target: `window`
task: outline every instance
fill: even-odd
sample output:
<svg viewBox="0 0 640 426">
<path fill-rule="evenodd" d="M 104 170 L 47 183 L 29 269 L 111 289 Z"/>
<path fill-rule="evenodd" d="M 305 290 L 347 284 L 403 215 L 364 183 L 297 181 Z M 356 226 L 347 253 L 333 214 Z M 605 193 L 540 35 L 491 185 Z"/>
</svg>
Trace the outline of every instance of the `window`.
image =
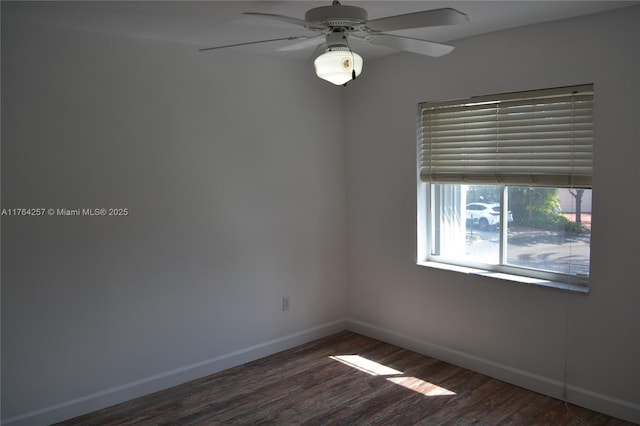
<svg viewBox="0 0 640 426">
<path fill-rule="evenodd" d="M 593 85 L 575 86 L 440 102 L 427 102 L 419 105 L 418 143 L 418 262 L 435 266 L 453 265 L 459 269 L 507 277 L 515 280 L 585 291 L 588 283 L 590 258 L 592 150 L 593 140 Z"/>
</svg>

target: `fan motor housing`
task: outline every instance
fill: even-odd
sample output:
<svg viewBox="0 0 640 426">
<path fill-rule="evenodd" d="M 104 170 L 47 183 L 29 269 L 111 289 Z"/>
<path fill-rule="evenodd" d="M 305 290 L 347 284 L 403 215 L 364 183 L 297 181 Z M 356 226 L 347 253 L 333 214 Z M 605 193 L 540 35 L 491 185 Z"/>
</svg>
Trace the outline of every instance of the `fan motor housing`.
<svg viewBox="0 0 640 426">
<path fill-rule="evenodd" d="M 312 9 L 306 12 L 305 17 L 305 21 L 322 24 L 331 27 L 339 27 L 352 28 L 364 23 L 367 21 L 368 17 L 367 11 L 359 7 L 336 4 L 329 6 L 325 6 Z"/>
</svg>

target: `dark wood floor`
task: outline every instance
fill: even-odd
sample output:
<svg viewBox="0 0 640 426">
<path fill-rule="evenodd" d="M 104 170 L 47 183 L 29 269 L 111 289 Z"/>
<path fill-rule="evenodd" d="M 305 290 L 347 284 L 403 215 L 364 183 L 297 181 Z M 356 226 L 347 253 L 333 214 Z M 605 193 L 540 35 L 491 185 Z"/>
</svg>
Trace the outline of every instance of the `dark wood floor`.
<svg viewBox="0 0 640 426">
<path fill-rule="evenodd" d="M 321 425 L 472 425 L 632 425 L 626 422 L 523 389 L 392 345 L 349 332 L 338 334 L 188 383 L 64 422 L 58 425 L 201 425 L 226 424 L 239 425 L 269 424 L 282 425 L 300 424 Z"/>
</svg>

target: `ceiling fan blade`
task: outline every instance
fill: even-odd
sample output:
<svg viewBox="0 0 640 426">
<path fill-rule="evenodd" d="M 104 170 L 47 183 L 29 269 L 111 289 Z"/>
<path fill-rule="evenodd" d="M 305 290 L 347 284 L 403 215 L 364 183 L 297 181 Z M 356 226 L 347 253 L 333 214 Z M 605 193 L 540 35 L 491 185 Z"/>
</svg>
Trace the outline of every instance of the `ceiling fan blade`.
<svg viewBox="0 0 640 426">
<path fill-rule="evenodd" d="M 243 46 L 263 43 L 276 42 L 276 41 L 295 40 L 305 38 L 309 38 L 306 36 L 293 36 L 289 37 L 271 39 L 255 41 L 245 42 L 226 45 L 218 46 L 203 48 L 199 49 L 200 52 L 205 51 L 221 49 L 225 48 Z"/>
<path fill-rule="evenodd" d="M 451 8 L 437 9 L 400 15 L 391 16 L 373 20 L 367 22 L 366 26 L 375 31 L 383 32 L 397 30 L 448 25 L 465 23 L 469 21 L 468 15 Z"/>
<path fill-rule="evenodd" d="M 321 41 L 317 39 L 323 35 L 318 33 L 317 35 L 306 37 L 308 39 L 293 44 L 288 46 L 277 49 L 280 51 L 293 51 L 305 49 L 305 48 L 318 45 Z"/>
<path fill-rule="evenodd" d="M 435 57 L 442 56 L 451 52 L 454 48 L 454 46 L 429 41 L 425 40 L 388 34 L 374 34 L 360 39 L 371 44 L 381 46 L 388 47 L 419 54 Z"/>
<path fill-rule="evenodd" d="M 254 12 L 245 12 L 242 14 L 267 18 L 268 19 L 273 19 L 290 23 L 304 27 L 313 30 L 326 30 L 329 28 L 324 25 L 310 22 L 300 19 L 286 16 L 282 15 L 266 13 Z"/>
</svg>

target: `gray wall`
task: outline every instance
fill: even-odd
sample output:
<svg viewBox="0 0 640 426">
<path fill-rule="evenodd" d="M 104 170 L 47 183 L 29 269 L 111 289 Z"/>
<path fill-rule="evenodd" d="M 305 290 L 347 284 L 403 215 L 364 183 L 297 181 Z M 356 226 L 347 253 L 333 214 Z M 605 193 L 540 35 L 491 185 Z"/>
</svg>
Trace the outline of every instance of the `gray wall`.
<svg viewBox="0 0 640 426">
<path fill-rule="evenodd" d="M 405 54 L 368 62 L 360 80 L 349 91 L 346 106 L 349 284 L 349 314 L 360 322 L 358 329 L 405 344 L 532 388 L 561 396 L 565 366 L 570 399 L 640 421 L 640 300 L 637 214 L 640 204 L 637 196 L 639 144 L 640 7 L 605 14 L 490 34 L 456 42 L 457 49 L 438 60 Z M 595 83 L 595 120 L 593 210 L 590 295 L 582 295 L 499 280 L 416 266 L 416 147 L 415 124 L 418 102 L 589 83 Z"/>
<path fill-rule="evenodd" d="M 267 57 L 222 52 L 204 56 L 185 46 L 31 27 L 2 18 L 2 207 L 129 208 L 128 217 L 78 217 L 2 218 L 2 418 L 18 425 L 47 423 L 251 359 L 344 327 L 379 337 L 560 397 L 566 372 L 569 399 L 640 422 L 640 302 L 635 221 L 640 202 L 630 191 L 617 191 L 622 182 L 638 182 L 638 97 L 640 8 L 531 27 L 462 40 L 452 54 L 435 60 L 406 54 L 366 62 L 362 77 L 346 91 L 318 80 L 304 65 Z M 596 117 L 591 294 L 581 295 L 416 266 L 415 120 L 418 102 L 589 82 L 596 84 Z M 281 312 L 281 296 L 291 296 L 291 312 Z"/>
<path fill-rule="evenodd" d="M 346 197 L 341 93 L 316 78 L 301 64 L 271 58 L 223 52 L 204 54 L 189 46 L 30 27 L 13 21 L 4 13 L 2 35 L 2 207 L 91 208 L 128 207 L 128 217 L 2 217 L 2 416 L 6 420 L 79 403 L 92 394 L 98 406 L 208 372 L 201 366 L 209 361 L 211 371 L 226 366 L 219 357 L 267 344 L 266 353 L 311 337 L 319 326 L 323 334 L 346 315 Z M 290 296 L 291 311 L 282 312 L 282 296 Z M 101 398 L 104 391 L 118 394 L 114 400 Z"/>
</svg>

